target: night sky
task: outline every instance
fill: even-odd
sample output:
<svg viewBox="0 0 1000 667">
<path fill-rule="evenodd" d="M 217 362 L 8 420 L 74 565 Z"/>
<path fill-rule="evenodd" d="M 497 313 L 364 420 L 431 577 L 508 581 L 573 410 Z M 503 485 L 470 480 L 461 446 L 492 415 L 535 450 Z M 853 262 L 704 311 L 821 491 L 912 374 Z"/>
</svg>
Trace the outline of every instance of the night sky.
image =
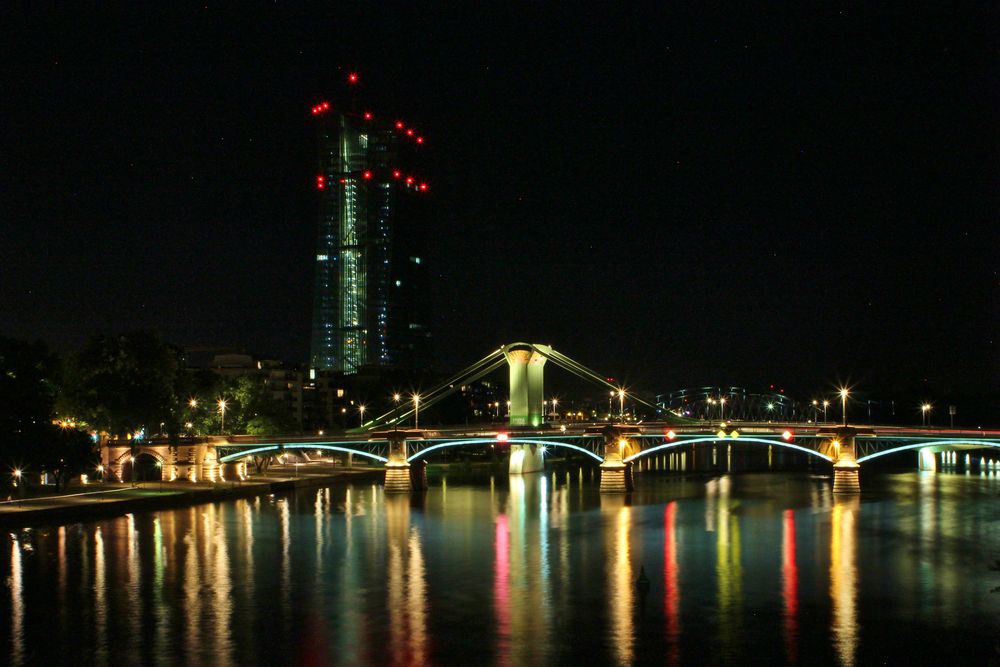
<svg viewBox="0 0 1000 667">
<path fill-rule="evenodd" d="M 454 371 L 506 341 L 542 342 L 633 386 L 659 390 L 718 383 L 754 387 L 775 383 L 801 393 L 847 381 L 875 391 L 915 385 L 996 394 L 998 297 L 997 241 L 1000 74 L 998 13 L 829 6 L 809 9 L 675 7 L 641 11 L 614 3 L 572 3 L 556 14 L 525 5 L 518 11 L 374 7 L 306 14 L 286 2 L 264 12 L 194 6 L 189 12 L 118 15 L 2 10 L 0 166 L 0 335 L 44 340 L 60 351 L 71 350 L 91 334 L 153 327 L 179 345 L 236 346 L 298 363 L 307 361 L 317 218 L 315 129 L 309 110 L 319 99 L 347 107 L 346 72 L 358 71 L 361 106 L 412 123 L 425 135 L 434 222 L 426 231 L 434 277 L 436 348 L 441 368 Z"/>
</svg>

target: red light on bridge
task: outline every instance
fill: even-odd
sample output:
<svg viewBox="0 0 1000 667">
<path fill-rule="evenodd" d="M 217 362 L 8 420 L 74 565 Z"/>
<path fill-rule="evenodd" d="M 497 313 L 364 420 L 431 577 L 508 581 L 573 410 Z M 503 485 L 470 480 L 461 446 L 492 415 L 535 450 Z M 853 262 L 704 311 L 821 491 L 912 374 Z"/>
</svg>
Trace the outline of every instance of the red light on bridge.
<svg viewBox="0 0 1000 667">
<path fill-rule="evenodd" d="M 508 440 L 508 434 L 506 433 L 498 433 L 496 436 L 497 441 L 500 442 L 507 442 Z"/>
<path fill-rule="evenodd" d="M 666 434 L 666 438 L 669 440 L 672 440 L 676 438 L 676 434 L 673 430 L 669 430 Z"/>
<path fill-rule="evenodd" d="M 372 120 L 373 116 L 374 115 L 370 112 L 365 112 L 364 115 L 364 119 L 367 120 Z"/>
<path fill-rule="evenodd" d="M 794 435 L 791 431 L 787 430 L 785 430 L 782 434 L 782 438 L 786 441 L 790 442 L 794 439 Z"/>
<path fill-rule="evenodd" d="M 358 73 L 352 72 L 350 73 L 349 73 L 347 78 L 349 83 L 351 84 L 355 84 L 358 82 L 359 78 L 357 74 Z"/>
</svg>

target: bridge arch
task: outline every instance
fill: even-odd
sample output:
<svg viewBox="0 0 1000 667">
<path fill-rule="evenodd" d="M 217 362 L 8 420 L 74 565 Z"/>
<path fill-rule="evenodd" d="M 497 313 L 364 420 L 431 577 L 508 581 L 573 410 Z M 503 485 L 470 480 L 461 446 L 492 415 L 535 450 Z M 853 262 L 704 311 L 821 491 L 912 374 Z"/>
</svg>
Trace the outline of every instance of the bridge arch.
<svg viewBox="0 0 1000 667">
<path fill-rule="evenodd" d="M 645 449 L 624 459 L 624 462 L 629 462 L 656 452 L 689 445 L 710 442 L 731 444 L 735 442 L 751 442 L 779 446 L 803 452 L 822 459 L 828 462 L 833 462 L 831 458 L 815 450 L 782 440 L 772 440 L 747 436 L 742 436 L 737 439 L 721 439 L 717 437 L 704 437 L 682 440 L 671 441 Z"/>
<path fill-rule="evenodd" d="M 989 448 L 1000 449 L 1000 441 L 968 439 L 958 439 L 956 440 L 943 440 L 931 441 L 902 445 L 866 455 L 857 459 L 858 463 L 883 456 L 897 453 L 908 450 L 921 449 L 928 447 L 943 447 L 956 446 L 962 449 Z"/>
<path fill-rule="evenodd" d="M 219 463 L 228 463 L 252 456 L 269 452 L 276 452 L 293 449 L 312 450 L 329 450 L 360 455 L 383 463 L 388 462 L 387 458 L 371 452 L 352 448 L 326 444 L 314 443 L 289 443 L 281 444 L 265 445 L 228 454 L 219 459 Z"/>
<path fill-rule="evenodd" d="M 407 462 L 411 462 L 432 451 L 445 448 L 460 446 L 494 444 L 500 443 L 505 445 L 516 444 L 526 444 L 547 447 L 562 447 L 576 450 L 588 455 L 600 463 L 604 459 L 595 453 L 581 446 L 564 442 L 524 438 L 510 438 L 502 443 L 494 438 L 481 438 L 479 439 L 469 439 L 443 442 L 428 446 L 416 452 L 407 458 Z"/>
</svg>

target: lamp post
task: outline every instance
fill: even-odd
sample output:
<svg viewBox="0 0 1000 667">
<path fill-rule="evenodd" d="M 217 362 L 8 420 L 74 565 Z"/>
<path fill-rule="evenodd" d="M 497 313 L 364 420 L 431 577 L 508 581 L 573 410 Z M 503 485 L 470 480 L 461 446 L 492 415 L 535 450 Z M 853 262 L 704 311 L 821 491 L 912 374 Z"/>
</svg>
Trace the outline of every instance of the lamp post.
<svg viewBox="0 0 1000 667">
<path fill-rule="evenodd" d="M 928 403 L 921 404 L 922 420 L 922 425 L 927 427 L 929 419 L 928 421 L 929 412 L 932 406 Z"/>
<path fill-rule="evenodd" d="M 612 401 L 615 395 L 615 391 L 610 391 L 609 396 L 609 407 L 608 411 L 609 419 L 610 419 L 612 412 Z"/>
<path fill-rule="evenodd" d="M 823 402 L 824 424 L 827 423 L 827 412 L 830 401 L 828 400 L 824 400 Z"/>
<path fill-rule="evenodd" d="M 551 401 L 552 405 L 552 409 L 554 418 L 558 418 L 557 407 L 558 400 L 554 397 Z"/>
<path fill-rule="evenodd" d="M 415 419 L 415 423 L 414 428 L 419 428 L 419 402 L 420 398 L 419 394 L 414 393 L 412 399 L 413 397 Z"/>
<path fill-rule="evenodd" d="M 720 421 L 725 421 L 724 416 L 724 408 L 726 401 L 725 397 L 720 397 L 719 401 L 720 403 Z"/>
<path fill-rule="evenodd" d="M 847 398 L 849 394 L 849 390 L 846 388 L 840 388 L 840 396 L 842 400 L 842 413 L 843 425 L 847 427 L 846 402 Z"/>
<path fill-rule="evenodd" d="M 394 393 L 392 397 L 394 403 L 393 418 L 393 422 L 394 430 L 397 430 L 398 426 L 398 409 L 401 398 L 401 395 L 398 393 Z"/>
<path fill-rule="evenodd" d="M 625 393 L 624 389 L 619 389 L 618 394 L 619 399 L 620 403 L 620 419 L 624 420 L 624 405 Z"/>
<path fill-rule="evenodd" d="M 359 404 L 359 408 L 360 422 L 359 426 L 363 427 L 364 421 L 364 414 L 366 407 L 364 404 Z"/>
<path fill-rule="evenodd" d="M 219 412 L 220 412 L 221 416 L 220 435 L 224 433 L 224 426 L 225 414 L 227 406 L 227 402 L 224 398 L 220 398 L 217 403 Z"/>
</svg>

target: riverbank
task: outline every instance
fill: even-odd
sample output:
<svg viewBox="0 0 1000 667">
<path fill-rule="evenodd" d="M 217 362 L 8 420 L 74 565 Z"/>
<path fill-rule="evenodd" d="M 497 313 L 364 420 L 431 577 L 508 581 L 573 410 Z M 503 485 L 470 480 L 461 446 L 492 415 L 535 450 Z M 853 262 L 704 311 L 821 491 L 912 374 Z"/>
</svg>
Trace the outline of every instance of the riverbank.
<svg viewBox="0 0 1000 667">
<path fill-rule="evenodd" d="M 271 470 L 267 475 L 254 476 L 251 480 L 214 483 L 167 482 L 147 481 L 135 486 L 128 484 L 91 485 L 82 491 L 60 495 L 14 499 L 0 503 L 0 528 L 16 528 L 29 526 L 62 524 L 118 516 L 133 512 L 144 512 L 217 502 L 230 499 L 263 495 L 300 488 L 316 487 L 354 482 L 381 481 L 384 474 L 383 469 L 367 468 L 336 468 L 325 466 L 312 469 L 302 465 L 298 470 Z M 104 487 L 92 490 L 96 486 Z"/>
</svg>

